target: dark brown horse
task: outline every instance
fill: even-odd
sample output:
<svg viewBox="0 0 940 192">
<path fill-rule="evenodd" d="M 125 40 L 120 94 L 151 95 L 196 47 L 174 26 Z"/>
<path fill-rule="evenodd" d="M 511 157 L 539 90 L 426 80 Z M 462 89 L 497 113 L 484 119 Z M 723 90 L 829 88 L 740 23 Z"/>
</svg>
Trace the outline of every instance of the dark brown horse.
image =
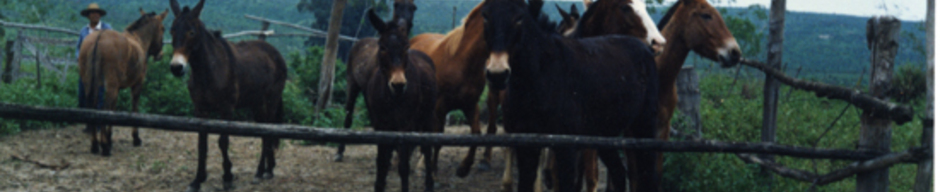
<svg viewBox="0 0 940 192">
<path fill-rule="evenodd" d="M 521 0 L 489 0 L 484 2 L 483 17 L 487 19 L 485 34 L 487 45 L 495 56 L 505 61 L 512 72 L 507 81 L 491 79 L 491 83 L 507 83 L 505 111 L 505 128 L 507 132 L 604 136 L 616 137 L 622 135 L 643 138 L 655 138 L 655 127 L 658 80 L 653 56 L 644 40 L 623 36 L 608 36 L 574 39 L 564 37 L 554 31 L 555 27 L 542 16 L 537 21 L 530 12 L 541 10 L 541 1 L 529 1 L 533 4 L 528 6 Z M 557 154 L 555 167 L 558 177 L 558 191 L 576 191 L 577 148 L 558 146 L 551 149 Z M 532 147 L 515 148 L 519 175 L 518 192 L 532 192 L 539 156 L 539 149 Z M 598 149 L 598 155 L 608 168 L 611 185 L 610 190 L 623 192 L 626 188 L 626 170 L 616 149 Z M 642 160 L 641 173 L 654 175 L 653 154 Z"/>
<path fill-rule="evenodd" d="M 377 50 L 371 49 L 353 50 L 369 52 L 375 62 L 369 69 L 359 65 L 354 70 L 364 70 L 369 79 L 366 83 L 364 93 L 370 119 L 376 131 L 419 132 L 433 132 L 437 123 L 433 114 L 437 91 L 434 74 L 434 67 L 431 58 L 419 51 L 409 50 L 408 35 L 410 21 L 404 18 L 394 17 L 387 24 L 370 9 L 368 13 L 369 19 L 373 27 L 378 31 L 380 36 L 377 41 Z M 397 150 L 399 159 L 398 168 L 401 184 L 401 191 L 409 191 L 410 159 L 414 146 L 408 145 L 378 145 L 376 181 L 374 191 L 384 191 L 393 150 Z M 432 168 L 427 168 L 425 175 L 425 191 L 433 191 L 433 183 Z M 432 146 L 426 145 L 421 147 L 425 162 L 432 162 Z"/>
<path fill-rule="evenodd" d="M 363 38 L 356 42 L 350 50 L 350 54 L 347 65 L 347 97 L 345 106 L 346 114 L 344 124 L 344 128 L 349 129 L 352 125 L 356 101 L 363 88 L 365 88 L 372 74 L 372 70 L 376 69 L 378 65 L 377 56 L 379 46 L 377 38 L 371 37 Z M 410 34 L 414 12 L 417 9 L 412 0 L 396 0 L 394 3 L 395 12 L 393 18 L 398 18 L 404 20 L 408 26 L 398 26 L 407 31 L 406 34 Z M 341 143 L 337 148 L 337 152 L 334 157 L 334 161 L 338 162 L 342 161 L 345 148 L 345 144 Z"/>
<path fill-rule="evenodd" d="M 664 53 L 656 57 L 657 67 L 660 72 L 660 89 L 658 133 L 658 138 L 665 141 L 669 141 L 670 121 L 677 104 L 676 80 L 679 72 L 686 58 L 691 51 L 711 60 L 721 62 L 722 67 L 729 67 L 738 63 L 741 58 L 741 51 L 734 37 L 725 24 L 720 13 L 705 0 L 680 0 L 671 7 L 657 26 L 670 41 L 665 45 Z M 662 173 L 662 156 L 659 155 L 657 163 L 657 172 Z"/>
<path fill-rule="evenodd" d="M 562 8 L 555 4 L 557 10 L 561 16 L 562 19 L 558 26 L 558 31 L 565 36 L 569 36 L 573 33 L 576 26 L 580 18 L 580 14 L 576 6 L 573 3 L 570 8 L 570 12 L 565 12 Z"/>
<path fill-rule="evenodd" d="M 236 109 L 246 108 L 251 110 L 255 121 L 267 123 L 280 123 L 283 116 L 282 95 L 286 78 L 286 64 L 280 53 L 271 45 L 263 41 L 245 41 L 234 44 L 229 43 L 218 34 L 207 30 L 199 17 L 205 1 L 201 0 L 194 8 L 185 7 L 181 9 L 176 0 L 171 0 L 171 9 L 176 17 L 170 31 L 173 38 L 174 53 L 170 65 L 172 73 L 177 76 L 185 75 L 187 66 L 192 70 L 187 84 L 194 108 L 195 115 L 200 118 L 208 118 L 214 111 L 221 119 L 233 120 L 233 114 Z M 264 137 L 262 141 L 262 151 L 254 182 L 272 178 L 275 165 L 275 150 L 279 141 L 278 138 Z M 200 132 L 198 146 L 198 164 L 196 177 L 189 187 L 189 191 L 198 191 L 202 182 L 206 180 L 206 160 L 208 132 Z M 225 189 L 231 189 L 234 177 L 231 172 L 232 164 L 228 156 L 229 136 L 221 133 L 218 142 L 223 159 L 223 174 L 222 178 Z"/>
<path fill-rule="evenodd" d="M 132 88 L 132 112 L 138 112 L 139 99 L 145 80 L 147 69 L 147 55 L 159 59 L 163 44 L 164 25 L 162 23 L 167 14 L 166 9 L 162 14 L 146 13 L 141 8 L 140 12 L 141 17 L 125 29 L 124 33 L 108 30 L 91 33 L 81 45 L 79 57 L 79 73 L 84 85 L 87 89 L 82 93 L 87 105 L 82 108 L 99 108 L 107 110 L 114 110 L 118 99 L 118 93 L 120 89 Z M 111 156 L 112 143 L 112 129 L 110 125 L 104 126 L 89 124 L 87 130 L 91 130 L 91 153 L 98 153 L 100 148 L 102 156 Z M 133 127 L 132 134 L 134 147 L 142 144 L 137 127 Z M 100 100 L 102 96 L 98 94 L 103 94 L 104 100 Z"/>
<path fill-rule="evenodd" d="M 481 3 L 471 11 L 463 20 L 463 24 L 445 35 L 428 33 L 418 35 L 410 40 L 411 48 L 426 53 L 434 62 L 436 71 L 435 75 L 439 93 L 436 106 L 435 115 L 438 119 L 438 130 L 443 130 L 445 115 L 452 110 L 460 110 L 467 117 L 470 124 L 472 134 L 481 134 L 479 122 L 479 110 L 477 105 L 486 84 L 484 73 L 488 51 L 483 36 L 483 20 L 480 14 L 480 7 Z M 461 177 L 467 176 L 474 162 L 476 146 L 472 146 L 458 168 L 456 174 Z M 488 169 L 491 156 L 491 147 L 486 147 L 484 158 L 480 165 L 481 169 Z M 488 134 L 495 134 L 495 128 L 488 130 Z M 436 154 L 432 162 L 437 162 Z"/>
</svg>

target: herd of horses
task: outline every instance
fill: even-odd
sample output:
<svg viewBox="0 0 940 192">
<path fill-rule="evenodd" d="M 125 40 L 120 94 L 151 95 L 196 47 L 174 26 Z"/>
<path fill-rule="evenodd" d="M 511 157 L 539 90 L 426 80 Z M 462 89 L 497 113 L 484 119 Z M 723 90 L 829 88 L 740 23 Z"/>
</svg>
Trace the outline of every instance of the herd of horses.
<svg viewBox="0 0 940 192">
<path fill-rule="evenodd" d="M 643 0 L 585 0 L 586 11 L 581 15 L 574 5 L 568 11 L 556 6 L 562 17 L 560 24 L 550 20 L 542 10 L 543 0 L 485 0 L 470 11 L 460 25 L 446 34 L 419 34 L 410 39 L 416 7 L 413 0 L 395 0 L 392 19 L 385 21 L 369 9 L 368 22 L 379 32 L 378 37 L 361 39 L 354 45 L 349 59 L 346 128 L 350 127 L 356 99 L 361 92 L 365 99 L 369 117 L 376 131 L 443 133 L 447 112 L 458 109 L 468 116 L 472 134 L 481 134 L 478 103 L 485 87 L 489 87 L 487 102 L 489 113 L 487 134 L 495 134 L 498 114 L 503 115 L 505 132 L 640 138 L 668 140 L 671 117 L 677 102 L 675 81 L 684 61 L 691 51 L 729 67 L 740 61 L 741 51 L 717 10 L 704 0 L 678 0 L 657 25 L 650 17 Z M 278 50 L 264 41 L 227 42 L 218 31 L 209 31 L 199 18 L 205 2 L 181 8 L 177 0 L 170 0 L 170 9 L 158 14 L 145 12 L 122 33 L 108 30 L 93 33 L 82 43 L 79 59 L 79 72 L 86 89 L 81 98 L 88 100 L 83 108 L 114 110 L 119 90 L 131 87 L 134 113 L 147 71 L 147 57 L 162 57 L 163 20 L 171 9 L 175 17 L 170 28 L 173 50 L 170 71 L 177 77 L 190 73 L 187 85 L 196 117 L 233 120 L 236 109 L 249 109 L 255 122 L 281 123 L 284 115 L 281 97 L 287 77 L 287 65 Z M 598 159 L 607 167 L 608 191 L 659 191 L 663 167 L 662 153 L 648 150 L 585 149 L 566 146 L 553 146 L 547 151 L 537 147 L 519 147 L 507 150 L 502 191 L 513 191 L 512 166 L 516 165 L 518 172 L 516 191 L 582 191 L 597 191 Z M 375 191 L 384 191 L 393 151 L 397 152 L 401 191 L 409 191 L 410 158 L 416 145 L 378 145 Z M 254 183 L 273 178 L 278 138 L 264 137 Z M 93 152 L 109 157 L 112 144 L 110 125 L 88 124 Z M 422 144 L 420 148 L 425 164 L 425 191 L 433 191 L 440 146 Z M 207 132 L 199 132 L 197 173 L 188 190 L 197 192 L 206 178 Z M 233 189 L 232 164 L 228 156 L 229 136 L 221 133 L 218 142 L 223 159 L 223 187 Z M 470 173 L 475 160 L 476 146 L 471 146 L 455 173 L 463 178 Z M 486 147 L 479 169 L 488 169 L 491 158 L 491 147 Z M 334 161 L 342 161 L 345 146 L 339 145 Z M 132 132 L 135 146 L 141 145 L 136 126 Z"/>
</svg>

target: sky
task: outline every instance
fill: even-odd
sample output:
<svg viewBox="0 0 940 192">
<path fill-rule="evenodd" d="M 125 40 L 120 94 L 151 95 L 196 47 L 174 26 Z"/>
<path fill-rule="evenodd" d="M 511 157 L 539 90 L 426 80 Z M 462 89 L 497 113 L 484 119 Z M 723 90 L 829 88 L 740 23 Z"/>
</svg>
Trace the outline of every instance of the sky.
<svg viewBox="0 0 940 192">
<path fill-rule="evenodd" d="M 913 21 L 920 21 L 925 19 L 926 15 L 927 0 L 786 0 L 786 7 L 788 11 L 792 11 L 841 14 L 867 17 L 879 15 L 889 15 L 897 17 L 902 20 Z M 720 0 L 720 3 L 712 4 L 715 6 L 729 6 L 744 7 L 754 4 L 760 4 L 765 7 L 769 8 L 771 0 Z M 671 5 L 677 0 L 666 0 L 666 5 Z"/>
</svg>

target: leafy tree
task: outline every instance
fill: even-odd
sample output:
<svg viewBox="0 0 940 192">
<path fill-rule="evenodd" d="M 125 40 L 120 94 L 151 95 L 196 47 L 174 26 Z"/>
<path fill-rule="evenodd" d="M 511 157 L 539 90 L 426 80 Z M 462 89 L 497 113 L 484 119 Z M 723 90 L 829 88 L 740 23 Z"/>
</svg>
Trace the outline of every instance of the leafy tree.
<svg viewBox="0 0 940 192">
<path fill-rule="evenodd" d="M 384 0 L 347 0 L 346 8 L 344 8 L 341 35 L 357 37 L 370 37 L 376 34 L 375 30 L 369 25 L 364 16 L 369 8 L 374 8 L 377 14 L 382 15 L 389 15 L 390 11 L 389 3 Z M 333 0 L 301 0 L 296 6 L 297 10 L 302 13 L 312 13 L 316 19 L 310 28 L 319 29 L 325 31 L 328 29 L 329 21 Z M 340 41 L 338 57 L 345 62 L 349 51 L 352 47 L 352 43 L 348 41 Z M 325 38 L 319 37 L 311 37 L 306 40 L 304 44 L 310 46 L 321 46 L 325 45 Z"/>
</svg>

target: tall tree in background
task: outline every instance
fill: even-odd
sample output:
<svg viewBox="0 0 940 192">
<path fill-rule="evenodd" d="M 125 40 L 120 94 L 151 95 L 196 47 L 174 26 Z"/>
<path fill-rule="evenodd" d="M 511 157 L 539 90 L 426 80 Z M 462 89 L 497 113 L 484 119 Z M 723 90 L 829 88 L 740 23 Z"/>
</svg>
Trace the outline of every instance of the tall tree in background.
<svg viewBox="0 0 940 192">
<path fill-rule="evenodd" d="M 772 0 L 770 14 L 769 33 L 770 37 L 767 46 L 767 61 L 770 66 L 777 69 L 781 67 L 783 52 L 784 33 L 786 4 L 786 0 Z M 767 143 L 776 143 L 776 123 L 778 99 L 780 83 L 768 75 L 765 80 L 764 92 L 763 121 L 763 125 L 761 133 L 761 141 Z M 767 190 L 773 189 L 773 173 L 766 169 L 762 169 L 763 174 L 768 178 Z M 773 156 L 765 155 L 765 158 L 773 162 Z"/>
<path fill-rule="evenodd" d="M 346 5 L 343 10 L 342 19 L 342 28 L 339 30 L 341 35 L 356 37 L 370 37 L 376 34 L 375 30 L 363 19 L 367 9 L 371 7 L 374 7 L 378 15 L 388 15 L 390 11 L 390 3 L 385 0 L 346 0 Z M 332 4 L 332 0 L 300 0 L 296 6 L 298 11 L 304 13 L 313 13 L 315 21 L 310 28 L 318 29 L 326 31 L 328 27 Z M 344 61 L 348 55 L 349 50 L 352 46 L 352 42 L 346 41 L 339 41 L 338 57 Z M 325 38 L 319 37 L 311 37 L 306 40 L 305 45 L 310 46 L 324 46 Z"/>
</svg>

